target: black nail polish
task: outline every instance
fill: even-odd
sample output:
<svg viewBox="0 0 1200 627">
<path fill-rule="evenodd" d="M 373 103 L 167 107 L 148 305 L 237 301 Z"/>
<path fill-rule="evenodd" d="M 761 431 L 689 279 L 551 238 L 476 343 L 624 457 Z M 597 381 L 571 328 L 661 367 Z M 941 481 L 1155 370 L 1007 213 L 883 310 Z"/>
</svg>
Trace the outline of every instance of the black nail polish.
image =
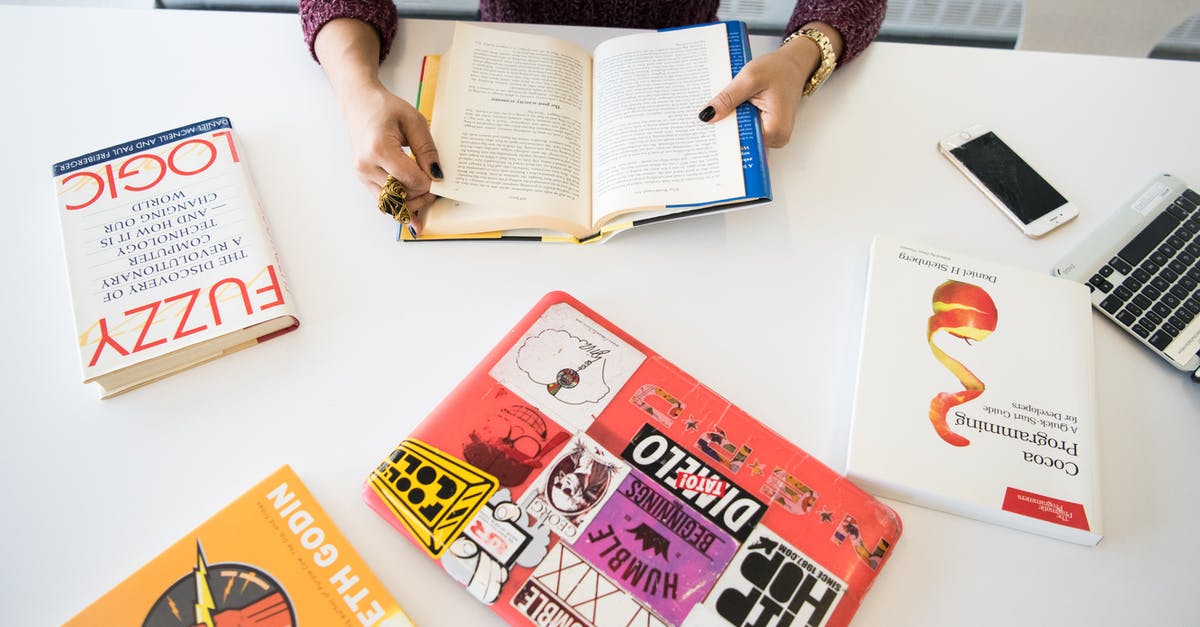
<svg viewBox="0 0 1200 627">
<path fill-rule="evenodd" d="M 715 117 L 715 109 L 711 106 L 706 106 L 699 114 L 699 119 L 704 122 L 707 122 L 711 120 Z"/>
<path fill-rule="evenodd" d="M 436 161 L 430 165 L 430 171 L 432 175 L 435 179 L 440 180 L 443 178 L 443 173 L 438 163 Z"/>
</svg>

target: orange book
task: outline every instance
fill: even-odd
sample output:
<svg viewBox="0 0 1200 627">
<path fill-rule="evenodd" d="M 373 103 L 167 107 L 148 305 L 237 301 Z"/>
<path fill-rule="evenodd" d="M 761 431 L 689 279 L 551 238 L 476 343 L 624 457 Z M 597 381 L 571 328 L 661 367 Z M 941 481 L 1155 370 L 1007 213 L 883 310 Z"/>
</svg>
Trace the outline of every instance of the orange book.
<svg viewBox="0 0 1200 627">
<path fill-rule="evenodd" d="M 391 627 L 411 625 L 410 621 L 289 466 L 285 465 L 184 537 L 66 623 L 67 627 L 99 626 L 188 627 L 292 627 L 297 625 Z"/>
</svg>

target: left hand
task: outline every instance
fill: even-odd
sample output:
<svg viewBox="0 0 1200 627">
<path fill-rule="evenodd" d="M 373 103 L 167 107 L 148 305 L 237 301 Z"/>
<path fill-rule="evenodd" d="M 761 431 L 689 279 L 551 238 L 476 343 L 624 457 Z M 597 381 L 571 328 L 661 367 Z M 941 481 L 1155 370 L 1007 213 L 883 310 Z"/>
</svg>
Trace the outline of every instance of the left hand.
<svg viewBox="0 0 1200 627">
<path fill-rule="evenodd" d="M 716 112 L 709 122 L 715 122 L 734 112 L 737 106 L 748 101 L 760 110 L 766 144 L 772 148 L 781 148 L 789 142 L 794 126 L 804 84 L 820 64 L 820 51 L 813 42 L 796 40 L 772 52 L 755 58 L 745 65 L 729 84 L 708 103 Z"/>
</svg>

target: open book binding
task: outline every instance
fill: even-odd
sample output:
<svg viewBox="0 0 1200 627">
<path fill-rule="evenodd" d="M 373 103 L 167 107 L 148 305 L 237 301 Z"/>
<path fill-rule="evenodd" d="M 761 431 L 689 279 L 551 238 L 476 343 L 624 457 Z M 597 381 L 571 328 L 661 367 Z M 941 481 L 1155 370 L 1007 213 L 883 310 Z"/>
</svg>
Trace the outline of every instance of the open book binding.
<svg viewBox="0 0 1200 627">
<path fill-rule="evenodd" d="M 570 296 L 556 291 L 544 297 L 425 420 L 369 474 L 363 493 L 369 505 L 509 624 L 618 625 L 844 625 L 852 618 L 902 532 L 896 513 Z"/>
<path fill-rule="evenodd" d="M 597 243 L 631 227 L 735 209 L 771 200 L 771 188 L 759 111 L 749 103 L 740 104 L 735 114 L 710 125 L 697 120 L 697 113 L 750 59 L 747 30 L 742 22 L 725 22 L 616 37 L 600 44 L 592 54 L 562 40 L 459 24 L 453 46 L 446 54 L 425 56 L 416 106 L 429 121 L 447 179 L 433 184 L 433 192 L 443 197 L 425 212 L 420 236 L 401 228 L 401 240 L 505 239 L 578 243 Z"/>
</svg>

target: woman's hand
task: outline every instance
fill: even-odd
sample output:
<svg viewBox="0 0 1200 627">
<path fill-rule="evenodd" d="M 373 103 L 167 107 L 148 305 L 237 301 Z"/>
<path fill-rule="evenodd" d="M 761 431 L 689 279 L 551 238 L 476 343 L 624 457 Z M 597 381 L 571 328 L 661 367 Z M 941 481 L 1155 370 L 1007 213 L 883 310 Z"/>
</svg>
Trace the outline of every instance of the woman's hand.
<svg viewBox="0 0 1200 627">
<path fill-rule="evenodd" d="M 407 206 L 414 214 L 430 206 L 437 197 L 429 193 L 430 180 L 442 178 L 437 151 L 424 118 L 407 102 L 391 93 L 378 79 L 379 36 L 371 25 L 356 19 L 340 18 L 328 22 L 319 32 L 314 43 L 314 50 L 330 82 L 349 131 L 358 177 L 377 198 L 389 174 L 395 177 L 407 191 Z M 406 145 L 414 157 L 404 152 Z"/>
<path fill-rule="evenodd" d="M 407 191 L 407 205 L 410 211 L 417 212 L 430 206 L 437 197 L 429 193 L 430 180 L 442 178 L 437 151 L 424 118 L 413 106 L 390 92 L 379 81 L 360 86 L 341 99 L 341 109 L 349 131 L 358 177 L 377 198 L 389 174 L 395 177 Z M 408 146 L 415 160 L 402 149 Z"/>
<path fill-rule="evenodd" d="M 701 121 L 715 122 L 734 112 L 737 106 L 744 102 L 751 102 L 761 111 L 765 143 L 772 148 L 784 147 L 790 140 L 804 85 L 820 65 L 821 57 L 819 47 L 807 37 L 798 37 L 773 52 L 752 59 L 721 92 L 716 95 L 700 113 Z M 826 33 L 834 47 L 835 55 L 841 55 L 842 41 L 836 29 L 817 21 L 802 26 L 806 28 L 817 28 Z"/>
</svg>

